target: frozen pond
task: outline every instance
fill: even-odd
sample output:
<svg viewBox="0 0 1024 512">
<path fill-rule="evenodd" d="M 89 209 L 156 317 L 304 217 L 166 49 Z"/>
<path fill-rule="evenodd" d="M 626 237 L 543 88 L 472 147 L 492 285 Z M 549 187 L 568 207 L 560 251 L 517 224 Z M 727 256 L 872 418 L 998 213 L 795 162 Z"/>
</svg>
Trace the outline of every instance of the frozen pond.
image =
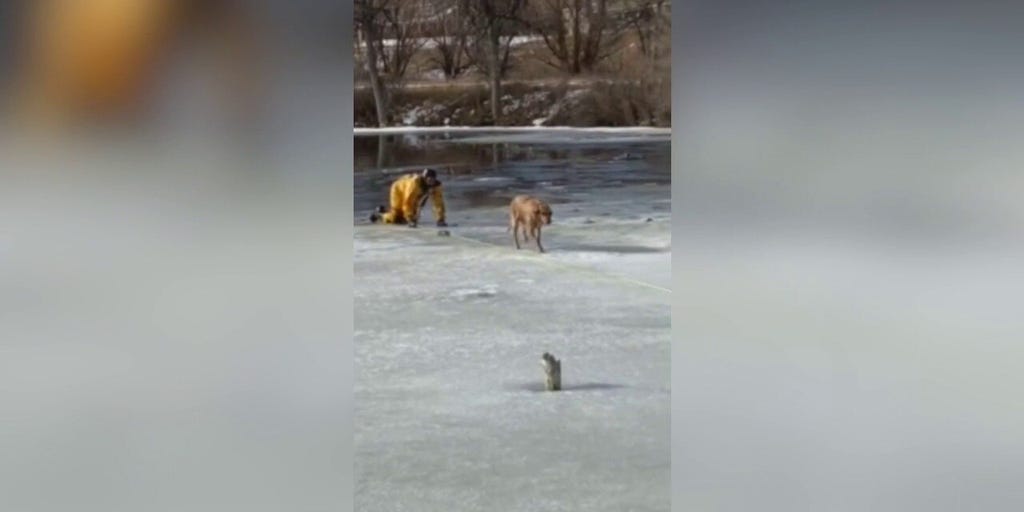
<svg viewBox="0 0 1024 512">
<path fill-rule="evenodd" d="M 671 288 L 670 185 L 670 146 L 667 140 L 646 135 L 575 133 L 550 132 L 515 134 L 517 142 L 501 144 L 489 141 L 499 135 L 478 132 L 446 134 L 420 134 L 356 137 L 355 219 L 364 223 L 375 206 L 386 202 L 389 184 L 398 174 L 428 166 L 438 168 L 445 188 L 449 223 L 454 225 L 453 234 L 488 243 L 511 247 L 511 236 L 506 232 L 508 203 L 515 194 L 528 193 L 546 200 L 554 209 L 554 223 L 545 229 L 543 237 L 549 260 L 592 268 L 638 279 L 665 288 Z M 434 224 L 429 204 L 424 216 L 425 226 Z M 600 142 L 602 138 L 619 142 Z"/>
<path fill-rule="evenodd" d="M 595 143 L 596 134 L 584 140 L 515 134 L 515 143 L 493 143 L 493 134 L 475 133 L 446 138 L 442 135 L 384 136 L 385 152 L 379 152 L 379 136 L 356 138 L 355 233 L 356 507 L 361 510 L 589 510 L 668 510 L 670 501 L 670 174 L 668 142 L 638 136 L 606 135 L 611 142 Z M 367 224 L 368 212 L 386 198 L 388 182 L 402 170 L 425 166 L 437 167 L 445 186 L 452 237 L 438 237 L 431 212 L 425 212 L 421 229 Z M 516 253 L 506 232 L 508 200 L 520 192 L 544 197 L 554 208 L 554 224 L 544 231 L 545 255 L 536 255 L 531 246 Z M 545 350 L 563 360 L 563 392 L 542 393 L 543 374 L 539 360 Z"/>
</svg>

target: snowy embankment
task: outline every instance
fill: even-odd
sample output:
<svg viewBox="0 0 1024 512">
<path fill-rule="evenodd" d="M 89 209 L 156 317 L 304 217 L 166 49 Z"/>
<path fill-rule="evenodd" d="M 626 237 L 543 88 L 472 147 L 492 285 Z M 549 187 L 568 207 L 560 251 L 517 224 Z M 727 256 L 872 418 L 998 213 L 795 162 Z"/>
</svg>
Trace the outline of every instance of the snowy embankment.
<svg viewBox="0 0 1024 512">
<path fill-rule="evenodd" d="M 500 124 L 512 127 L 612 127 L 667 128 L 672 126 L 668 99 L 645 90 L 634 82 L 591 79 L 574 83 L 541 82 L 537 83 L 508 83 L 499 101 Z M 418 84 L 395 93 L 389 105 L 389 124 L 413 127 L 490 127 L 494 124 L 488 87 L 485 83 L 455 82 L 449 84 Z M 374 128 L 378 123 L 374 97 L 369 89 L 356 86 L 355 91 L 354 125 L 358 127 Z"/>
<path fill-rule="evenodd" d="M 438 36 L 439 37 L 413 38 L 405 41 L 406 45 L 422 49 L 433 49 L 437 48 L 440 42 L 445 42 L 446 37 Z M 544 41 L 542 36 L 533 35 L 523 36 L 505 36 L 501 37 L 501 43 L 516 47 L 529 43 Z M 385 39 L 381 41 L 384 47 L 389 48 L 396 46 L 399 42 L 395 39 Z M 361 53 L 365 52 L 365 43 L 361 41 L 356 41 L 355 46 Z M 455 44 L 455 41 L 449 37 L 446 44 Z"/>
<path fill-rule="evenodd" d="M 623 133 L 651 135 L 671 135 L 671 128 L 651 127 L 582 127 L 560 126 L 394 126 L 390 127 L 354 127 L 354 135 L 369 135 L 414 132 L 452 132 L 456 131 L 509 132 L 533 132 L 556 131 L 562 132 Z"/>
</svg>

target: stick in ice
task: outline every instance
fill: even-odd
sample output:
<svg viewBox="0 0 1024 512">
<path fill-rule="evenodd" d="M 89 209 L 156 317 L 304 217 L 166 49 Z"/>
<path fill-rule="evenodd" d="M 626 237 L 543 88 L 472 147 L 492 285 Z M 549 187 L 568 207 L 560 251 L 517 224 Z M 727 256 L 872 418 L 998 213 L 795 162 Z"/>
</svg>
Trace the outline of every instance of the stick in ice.
<svg viewBox="0 0 1024 512">
<path fill-rule="evenodd" d="M 541 363 L 544 368 L 546 376 L 545 382 L 547 391 L 557 391 L 561 389 L 561 380 L 560 361 L 551 354 L 546 352 L 542 356 Z"/>
</svg>

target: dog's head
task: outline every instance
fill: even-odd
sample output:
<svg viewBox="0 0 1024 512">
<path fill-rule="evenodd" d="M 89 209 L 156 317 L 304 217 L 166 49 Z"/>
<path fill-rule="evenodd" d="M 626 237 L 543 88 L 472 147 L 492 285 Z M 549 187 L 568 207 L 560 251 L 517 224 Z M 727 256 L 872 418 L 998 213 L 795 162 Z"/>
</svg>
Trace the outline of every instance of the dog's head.
<svg viewBox="0 0 1024 512">
<path fill-rule="evenodd" d="M 550 225 L 552 221 L 552 211 L 550 207 L 545 203 L 539 203 L 535 213 L 538 217 L 544 221 L 544 224 Z"/>
</svg>

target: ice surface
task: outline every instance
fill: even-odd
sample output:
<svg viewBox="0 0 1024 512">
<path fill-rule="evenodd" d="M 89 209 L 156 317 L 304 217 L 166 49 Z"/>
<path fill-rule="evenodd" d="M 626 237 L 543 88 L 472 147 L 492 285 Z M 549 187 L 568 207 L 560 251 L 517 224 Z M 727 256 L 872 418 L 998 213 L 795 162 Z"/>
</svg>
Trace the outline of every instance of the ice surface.
<svg viewBox="0 0 1024 512">
<path fill-rule="evenodd" d="M 357 510 L 669 510 L 670 314 L 667 293 L 536 261 L 510 249 L 437 236 L 434 229 L 356 227 L 355 300 Z M 563 392 L 542 393 L 543 374 L 539 361 L 546 350 L 563 360 Z"/>
<path fill-rule="evenodd" d="M 647 141 L 670 142 L 671 134 L 667 132 L 642 131 L 617 133 L 613 136 L 604 132 L 565 130 L 546 131 L 509 134 L 489 134 L 463 138 L 463 143 L 492 144 L 525 143 L 538 145 L 543 144 L 593 144 L 597 145 L 624 144 Z"/>
<path fill-rule="evenodd" d="M 658 164 L 657 155 L 667 153 L 667 145 L 628 148 L 651 160 L 612 162 L 611 156 L 626 150 L 617 147 L 602 156 L 578 154 L 568 166 L 546 153 L 481 169 L 467 175 L 444 177 L 452 237 L 440 237 L 428 211 L 420 228 L 362 224 L 355 228 L 356 504 L 358 510 L 667 511 L 670 507 L 670 241 L 668 169 Z M 542 239 L 548 254 L 539 255 L 529 241 L 517 252 L 507 231 L 507 200 L 524 191 L 551 201 L 555 223 L 545 228 Z M 357 216 L 381 197 L 389 178 L 367 170 L 356 170 Z M 563 392 L 544 392 L 540 355 L 547 350 L 563 361 Z"/>
</svg>

